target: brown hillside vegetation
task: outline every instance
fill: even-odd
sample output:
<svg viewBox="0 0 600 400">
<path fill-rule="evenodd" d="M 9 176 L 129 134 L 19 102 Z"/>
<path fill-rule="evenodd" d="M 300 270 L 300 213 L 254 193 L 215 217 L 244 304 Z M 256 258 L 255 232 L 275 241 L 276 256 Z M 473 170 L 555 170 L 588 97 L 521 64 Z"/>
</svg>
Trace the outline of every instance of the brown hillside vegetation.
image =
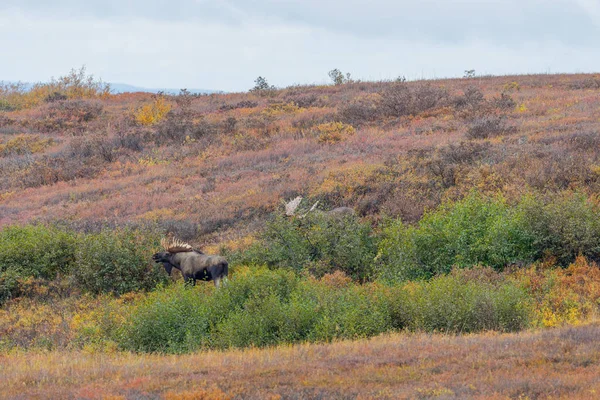
<svg viewBox="0 0 600 400">
<path fill-rule="evenodd" d="M 215 233 L 214 241 L 235 239 L 260 227 L 265 217 L 285 199 L 301 195 L 320 201 L 323 207 L 352 206 L 363 216 L 399 216 L 410 222 L 418 220 L 424 211 L 447 199 L 459 199 L 474 187 L 484 193 L 502 192 L 510 198 L 531 189 L 545 193 L 576 189 L 598 194 L 599 168 L 600 75 L 528 75 L 411 82 L 358 82 L 332 86 L 304 86 L 229 94 L 161 96 L 140 93 L 107 95 L 103 87 L 54 93 L 48 87 L 26 94 L 4 87 L 0 116 L 0 226 L 35 221 L 66 221 L 83 230 L 99 226 L 149 221 L 170 224 L 189 240 L 201 237 L 204 243 L 212 241 L 206 234 Z"/>
<path fill-rule="evenodd" d="M 600 334 L 600 324 L 513 334 L 484 334 L 457 336 L 414 334 L 384 335 L 373 339 L 326 344 L 200 353 L 182 356 L 76 353 L 13 353 L 0 356 L 1 398 L 22 399 L 54 398 L 107 399 L 353 399 L 551 399 L 594 399 L 600 391 L 600 345 L 597 339 Z"/>
</svg>

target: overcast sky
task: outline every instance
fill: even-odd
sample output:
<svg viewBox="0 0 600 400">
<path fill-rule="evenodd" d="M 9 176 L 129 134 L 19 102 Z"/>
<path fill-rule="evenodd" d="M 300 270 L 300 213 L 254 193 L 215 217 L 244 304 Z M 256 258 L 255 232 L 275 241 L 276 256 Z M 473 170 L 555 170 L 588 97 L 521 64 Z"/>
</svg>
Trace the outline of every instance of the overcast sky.
<svg viewBox="0 0 600 400">
<path fill-rule="evenodd" d="M 353 77 L 368 80 L 392 79 L 402 75 L 410 79 L 462 76 L 466 69 L 475 69 L 477 74 L 498 74 L 560 72 L 599 72 L 600 66 L 600 0 L 482 0 L 476 1 L 296 0 L 0 0 L 0 80 L 43 81 L 66 74 L 70 69 L 86 65 L 88 72 L 107 81 L 148 87 L 199 88 L 242 92 L 253 86 L 254 79 L 260 75 L 276 86 L 329 82 L 327 72 L 334 68 L 351 73 Z"/>
</svg>

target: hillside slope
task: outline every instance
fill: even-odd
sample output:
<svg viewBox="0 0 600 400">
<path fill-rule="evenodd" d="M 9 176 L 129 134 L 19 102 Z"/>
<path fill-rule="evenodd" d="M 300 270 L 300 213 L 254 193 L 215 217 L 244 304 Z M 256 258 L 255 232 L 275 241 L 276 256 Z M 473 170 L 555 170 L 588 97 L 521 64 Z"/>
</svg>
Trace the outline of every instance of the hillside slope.
<svg viewBox="0 0 600 400">
<path fill-rule="evenodd" d="M 426 208 L 434 207 L 445 199 L 459 199 L 474 188 L 485 193 L 500 192 L 510 199 L 532 189 L 541 193 L 576 190 L 597 194 L 600 188 L 600 78 L 596 75 L 530 75 L 413 82 L 363 82 L 332 86 L 302 86 L 237 94 L 183 95 L 160 98 L 146 94 L 109 95 L 94 99 L 49 99 L 36 107 L 0 112 L 0 226 L 35 221 L 62 221 L 87 231 L 102 225 L 160 222 L 186 239 L 207 243 L 239 238 L 262 227 L 265 217 L 279 206 L 281 200 L 301 195 L 321 202 L 321 207 L 352 206 L 363 216 L 398 215 L 408 222 L 417 220 Z M 155 113 L 161 106 L 167 115 L 144 120 L 142 113 Z"/>
</svg>

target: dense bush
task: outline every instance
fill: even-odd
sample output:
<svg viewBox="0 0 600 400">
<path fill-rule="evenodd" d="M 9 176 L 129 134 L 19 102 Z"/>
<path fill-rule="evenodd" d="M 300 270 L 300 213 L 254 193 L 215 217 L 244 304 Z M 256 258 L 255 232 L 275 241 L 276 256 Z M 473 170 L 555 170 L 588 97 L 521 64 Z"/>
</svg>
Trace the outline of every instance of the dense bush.
<svg viewBox="0 0 600 400">
<path fill-rule="evenodd" d="M 381 96 L 382 100 L 380 105 L 382 114 L 391 117 L 399 117 L 407 115 L 416 115 L 425 111 L 444 105 L 447 101 L 448 97 L 448 93 L 445 89 L 425 84 L 411 85 L 401 82 L 392 85 L 386 90 L 382 92 Z"/>
<path fill-rule="evenodd" d="M 431 281 L 390 287 L 375 284 L 357 285 L 340 273 L 325 276 L 320 280 L 299 278 L 291 271 L 271 271 L 264 268 L 240 270 L 227 288 L 215 291 L 210 285 L 198 290 L 187 290 L 178 285 L 155 291 L 133 309 L 123 329 L 114 337 L 123 349 L 147 352 L 186 352 L 204 348 L 219 348 L 261 346 L 298 342 L 325 342 L 337 339 L 368 337 L 397 329 L 452 332 L 470 332 L 490 329 L 504 331 L 518 330 L 528 326 L 531 309 L 524 290 L 512 283 L 500 281 L 494 283 L 470 282 L 459 276 L 438 277 Z"/>
<path fill-rule="evenodd" d="M 351 125 L 357 127 L 377 121 L 381 118 L 380 103 L 379 97 L 367 96 L 357 98 L 340 108 L 338 114 L 338 118 L 340 121 Z"/>
<path fill-rule="evenodd" d="M 90 292 L 95 293 L 109 292 L 119 294 L 142 289 L 151 289 L 161 282 L 165 282 L 166 275 L 160 266 L 151 260 L 150 256 L 159 246 L 159 236 L 130 229 L 119 229 L 112 231 L 106 230 L 96 234 L 84 235 L 78 244 L 76 252 L 77 267 L 72 271 L 72 277 L 76 285 Z"/>
<path fill-rule="evenodd" d="M 99 117 L 103 111 L 103 104 L 96 100 L 91 100 L 76 99 L 72 100 L 64 100 L 52 102 L 47 106 L 47 110 L 45 118 L 37 123 L 39 129 L 45 132 L 52 132 L 64 130 L 73 130 L 79 133 L 84 131 L 87 123 Z"/>
<path fill-rule="evenodd" d="M 548 201 L 532 196 L 524 197 L 519 206 L 524 219 L 524 227 L 532 238 L 535 251 L 535 259 L 541 259 L 551 257 L 555 257 L 560 265 L 567 265 L 574 261 L 577 256 L 581 255 L 596 261 L 600 260 L 600 208 L 597 203 L 593 202 L 584 195 L 575 193 L 566 193 Z"/>
<path fill-rule="evenodd" d="M 478 118 L 472 121 L 465 136 L 470 139 L 482 139 L 516 132 L 516 128 L 507 124 L 505 116 L 489 115 L 484 117 Z"/>
<path fill-rule="evenodd" d="M 157 145 L 162 145 L 166 143 L 175 143 L 181 145 L 187 141 L 196 140 L 206 136 L 211 135 L 217 132 L 215 125 L 208 122 L 202 117 L 198 118 L 192 114 L 183 112 L 171 111 L 166 116 L 161 122 L 157 124 L 156 131 L 152 137 Z"/>
<path fill-rule="evenodd" d="M 456 144 L 450 143 L 449 145 L 440 147 L 431 152 L 422 152 L 413 158 L 415 167 L 425 169 L 429 175 L 433 176 L 441 187 L 448 188 L 456 185 L 457 181 L 467 165 L 472 165 L 484 161 L 490 157 L 490 145 L 485 143 L 461 142 Z"/>
<path fill-rule="evenodd" d="M 512 283 L 503 282 L 499 279 L 495 282 L 486 282 L 465 279 L 458 274 L 439 276 L 429 281 L 406 285 L 411 289 L 410 297 L 403 303 L 396 304 L 396 321 L 407 317 L 406 325 L 409 329 L 416 330 L 447 332 L 473 332 L 485 330 L 493 330 L 516 331 L 528 326 L 531 316 L 530 301 L 525 290 Z"/>
<path fill-rule="evenodd" d="M 19 280 L 30 277 L 52 279 L 59 275 L 68 275 L 75 265 L 75 251 L 77 240 L 76 234 L 41 225 L 30 225 L 28 226 L 12 226 L 6 227 L 0 231 L 0 303 L 18 294 L 19 286 Z"/>
<path fill-rule="evenodd" d="M 391 221 L 383 228 L 379 245 L 380 277 L 391 281 L 430 277 L 442 273 L 448 273 L 454 266 L 463 268 L 479 264 L 489 266 L 499 270 L 508 265 L 522 265 L 528 262 L 553 258 L 561 265 L 569 265 L 579 254 L 596 261 L 600 259 L 600 208 L 583 195 L 570 193 L 548 200 L 533 196 L 524 196 L 517 205 L 510 206 L 500 197 L 490 198 L 472 194 L 460 202 L 444 204 L 436 210 L 425 214 L 419 223 L 413 226 L 405 225 L 399 220 Z"/>
<path fill-rule="evenodd" d="M 241 256 L 238 262 L 257 264 L 265 264 L 272 267 L 289 268 L 296 271 L 307 270 L 318 276 L 338 270 L 343 271 L 354 279 L 361 281 L 369 280 L 373 274 L 373 261 L 376 251 L 376 243 L 370 224 L 361 221 L 354 215 L 338 216 L 320 212 L 311 212 L 304 218 L 291 218 L 277 215 L 272 217 L 262 235 L 260 243 Z"/>
<path fill-rule="evenodd" d="M 464 267 L 480 264 L 500 269 L 509 263 L 532 261 L 534 254 L 534 235 L 524 227 L 524 217 L 520 210 L 510 207 L 500 198 L 491 199 L 472 194 L 463 201 L 444 205 L 432 212 L 426 213 L 417 226 L 406 226 L 399 220 L 392 221 L 383 230 L 379 251 L 379 256 L 383 265 L 380 274 L 382 278 L 393 281 L 398 280 L 425 278 L 450 271 L 453 266 Z"/>
<path fill-rule="evenodd" d="M 86 292 L 99 293 L 107 292 L 120 294 L 135 290 L 150 289 L 162 282 L 166 282 L 167 277 L 162 268 L 151 260 L 150 256 L 158 247 L 158 235 L 152 230 L 117 229 L 111 230 L 104 230 L 98 233 L 78 234 L 70 230 L 58 227 L 40 225 L 10 226 L 0 231 L 0 302 L 19 294 L 19 284 L 29 277 L 52 280 L 59 276 L 70 279 L 74 287 Z"/>
<path fill-rule="evenodd" d="M 99 157 L 95 157 L 84 162 L 77 158 L 71 157 L 69 153 L 63 152 L 49 156 L 45 155 L 36 159 L 32 162 L 26 164 L 27 168 L 21 168 L 14 174 L 14 178 L 11 182 L 13 186 L 30 187 L 36 187 L 44 185 L 48 185 L 63 181 L 64 182 L 73 180 L 79 178 L 87 178 L 95 176 L 99 173 L 102 168 L 104 161 Z"/>
</svg>

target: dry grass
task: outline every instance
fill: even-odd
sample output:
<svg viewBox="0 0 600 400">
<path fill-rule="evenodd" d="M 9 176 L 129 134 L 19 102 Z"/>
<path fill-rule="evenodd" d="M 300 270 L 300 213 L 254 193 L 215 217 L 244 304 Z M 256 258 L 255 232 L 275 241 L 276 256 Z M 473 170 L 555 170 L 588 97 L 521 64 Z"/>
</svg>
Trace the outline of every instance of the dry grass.
<svg viewBox="0 0 600 400">
<path fill-rule="evenodd" d="M 319 345 L 299 345 L 258 350 L 254 349 L 223 352 L 209 352 L 180 356 L 141 355 L 118 353 L 51 352 L 47 353 L 21 352 L 0 355 L 0 381 L 4 383 L 0 397 L 18 399 L 64 398 L 99 399 L 116 398 L 139 399 L 210 399 L 214 398 L 275 399 L 368 398 L 397 399 L 401 398 L 476 399 L 595 399 L 600 391 L 600 341 L 600 324 L 509 334 L 490 333 L 460 336 L 413 334 L 393 334 L 366 340 Z"/>
</svg>

